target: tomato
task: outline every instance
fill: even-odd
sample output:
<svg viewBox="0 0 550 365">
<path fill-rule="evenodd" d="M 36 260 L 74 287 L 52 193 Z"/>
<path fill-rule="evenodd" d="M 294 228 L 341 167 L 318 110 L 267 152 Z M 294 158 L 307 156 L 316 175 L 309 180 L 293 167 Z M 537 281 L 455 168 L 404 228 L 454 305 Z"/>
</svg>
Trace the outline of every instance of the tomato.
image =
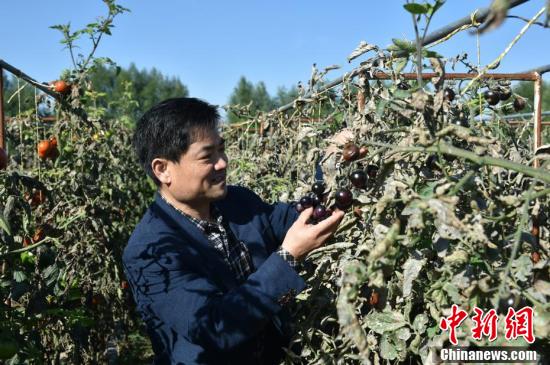
<svg viewBox="0 0 550 365">
<path fill-rule="evenodd" d="M 367 177 L 366 173 L 362 170 L 356 170 L 351 173 L 349 177 L 350 181 L 354 187 L 361 189 L 365 188 L 367 184 Z"/>
<path fill-rule="evenodd" d="M 313 217 L 316 219 L 321 219 L 325 217 L 327 212 L 325 207 L 323 205 L 319 205 L 314 209 L 313 213 Z"/>
<path fill-rule="evenodd" d="M 311 188 L 312 192 L 316 194 L 318 196 L 322 196 L 325 190 L 325 185 L 322 181 L 318 181 L 314 183 Z"/>
<path fill-rule="evenodd" d="M 45 235 L 44 229 L 41 227 L 39 227 L 35 232 L 32 238 L 33 242 L 36 243 L 41 241 L 44 239 Z"/>
<path fill-rule="evenodd" d="M 8 158 L 7 154 L 3 148 L 0 148 L 0 170 L 2 170 L 6 169 L 8 162 Z"/>
<path fill-rule="evenodd" d="M 345 209 L 352 205 L 353 200 L 353 196 L 351 192 L 347 189 L 340 189 L 336 192 L 335 197 L 337 207 L 341 209 Z"/>
<path fill-rule="evenodd" d="M 51 139 L 46 140 L 42 140 L 38 143 L 37 148 L 38 153 L 39 157 L 43 160 L 48 159 L 48 158 L 54 160 L 59 156 L 59 151 L 57 147 L 57 139 L 54 137 L 49 138 Z"/>
<path fill-rule="evenodd" d="M 30 198 L 30 203 L 31 207 L 35 207 L 43 203 L 45 203 L 44 202 L 46 198 L 45 193 L 41 190 L 36 190 L 38 191 L 34 191 L 32 195 L 32 198 Z"/>
<path fill-rule="evenodd" d="M 313 206 L 313 202 L 311 197 L 309 196 L 305 196 L 301 198 L 299 203 L 300 203 L 303 208 L 306 209 Z"/>
<path fill-rule="evenodd" d="M 452 102 L 453 101 L 455 97 L 455 93 L 453 89 L 449 88 L 446 88 L 444 91 L 444 95 L 445 99 L 446 99 L 450 102 Z"/>
<path fill-rule="evenodd" d="M 359 147 L 353 143 L 345 144 L 342 154 L 344 160 L 347 161 L 352 161 L 356 160 L 359 156 Z"/>
<path fill-rule="evenodd" d="M 59 80 L 54 82 L 53 87 L 55 91 L 61 94 L 65 94 L 70 90 L 70 86 L 66 81 L 62 80 Z"/>
<path fill-rule="evenodd" d="M 129 285 L 127 281 L 122 281 L 121 284 L 121 288 L 125 290 L 129 288 Z"/>
<path fill-rule="evenodd" d="M 540 253 L 537 251 L 533 251 L 531 254 L 531 259 L 534 264 L 538 263 L 540 260 Z"/>
<path fill-rule="evenodd" d="M 376 306 L 378 304 L 379 300 L 379 293 L 375 290 L 374 289 L 371 293 L 369 300 L 369 304 L 372 306 Z"/>
<path fill-rule="evenodd" d="M 488 104 L 493 106 L 498 104 L 500 100 L 500 98 L 499 94 L 491 90 L 487 90 L 484 94 L 484 98 L 487 100 Z"/>
<path fill-rule="evenodd" d="M 517 112 L 525 108 L 526 104 L 525 98 L 517 97 L 514 99 L 513 106 L 515 111 Z"/>
<path fill-rule="evenodd" d="M 57 147 L 55 147 L 51 149 L 47 157 L 51 159 L 52 160 L 56 160 L 59 156 L 59 151 Z"/>
<path fill-rule="evenodd" d="M 38 155 L 41 159 L 45 160 L 44 159 L 48 158 L 48 156 L 52 147 L 51 146 L 51 142 L 48 140 L 42 140 L 38 143 L 37 148 Z"/>
</svg>

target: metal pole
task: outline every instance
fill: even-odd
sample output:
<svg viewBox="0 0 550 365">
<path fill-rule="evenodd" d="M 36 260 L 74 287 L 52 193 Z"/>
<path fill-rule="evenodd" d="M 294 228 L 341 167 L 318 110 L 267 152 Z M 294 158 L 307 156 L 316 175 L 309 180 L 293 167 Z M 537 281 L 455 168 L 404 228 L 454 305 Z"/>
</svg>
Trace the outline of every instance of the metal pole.
<svg viewBox="0 0 550 365">
<path fill-rule="evenodd" d="M 0 68 L 3 68 L 10 72 L 16 76 L 28 82 L 45 93 L 59 100 L 60 95 L 54 91 L 50 89 L 47 85 L 40 83 L 35 80 L 18 69 L 4 61 L 0 59 Z"/>
<path fill-rule="evenodd" d="M 472 16 L 468 15 L 444 27 L 432 32 L 425 37 L 422 46 L 426 46 L 442 39 L 457 29 L 465 25 L 472 23 Z M 367 70 L 369 68 L 363 66 L 353 70 L 348 74 L 342 76 L 324 85 L 317 93 L 320 93 L 330 89 L 335 86 L 341 83 L 346 79 L 350 79 Z M 475 20 L 479 22 L 483 22 L 492 10 L 488 7 L 477 11 L 475 15 Z M 283 106 L 282 106 L 275 110 L 280 113 L 293 108 L 294 106 L 294 101 Z M 512 0 L 509 5 L 509 9 L 511 9 L 530 0 Z M 310 97 L 313 93 L 310 92 L 303 96 L 306 98 Z M 394 55 L 395 57 L 398 53 L 397 51 Z M 378 59 L 378 56 L 373 58 Z"/>
<path fill-rule="evenodd" d="M 542 78 L 540 74 L 536 73 L 537 78 L 534 83 L 534 146 L 533 153 L 535 153 L 542 143 Z M 534 167 L 538 168 L 540 164 L 540 160 L 536 159 L 534 161 Z"/>
<path fill-rule="evenodd" d="M 480 77 L 485 79 L 504 80 L 511 80 L 534 81 L 538 80 L 541 76 L 536 73 L 533 72 L 529 73 L 489 73 L 480 75 L 476 73 L 447 73 L 442 77 L 447 80 L 466 80 Z M 366 79 L 379 79 L 384 80 L 393 78 L 392 76 L 384 72 L 375 72 L 372 76 L 365 74 Z M 398 76 L 408 80 L 414 80 L 418 77 L 416 73 L 403 73 Z M 436 73 L 423 73 L 421 75 L 422 79 L 429 79 L 442 76 Z"/>
<path fill-rule="evenodd" d="M 5 149 L 5 128 L 4 107 L 3 86 L 4 81 L 3 78 L 3 69 L 4 68 L 0 67 L 0 148 Z"/>
</svg>

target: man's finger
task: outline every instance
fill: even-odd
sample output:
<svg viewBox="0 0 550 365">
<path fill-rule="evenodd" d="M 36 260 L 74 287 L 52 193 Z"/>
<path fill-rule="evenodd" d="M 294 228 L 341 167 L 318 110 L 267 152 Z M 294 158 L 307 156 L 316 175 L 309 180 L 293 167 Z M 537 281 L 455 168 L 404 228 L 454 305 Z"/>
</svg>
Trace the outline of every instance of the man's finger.
<svg viewBox="0 0 550 365">
<path fill-rule="evenodd" d="M 298 221 L 303 224 L 306 224 L 307 220 L 311 217 L 313 211 L 313 207 L 309 207 L 311 208 L 308 208 L 303 211 L 302 211 L 297 220 Z"/>
<path fill-rule="evenodd" d="M 342 219 L 344 215 L 344 212 L 340 210 L 336 210 L 327 218 L 323 220 L 316 225 L 316 227 L 320 233 L 324 233 L 327 231 L 334 231 Z"/>
</svg>

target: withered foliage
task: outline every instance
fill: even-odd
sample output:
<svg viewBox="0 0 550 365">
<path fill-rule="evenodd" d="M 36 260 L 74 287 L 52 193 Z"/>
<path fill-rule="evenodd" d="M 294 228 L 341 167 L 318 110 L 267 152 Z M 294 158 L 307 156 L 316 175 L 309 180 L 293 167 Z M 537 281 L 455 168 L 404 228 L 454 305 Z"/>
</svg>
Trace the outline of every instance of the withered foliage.
<svg viewBox="0 0 550 365">
<path fill-rule="evenodd" d="M 487 88 L 503 94 L 509 91 L 509 83 L 481 80 L 461 95 L 463 83 L 436 78 L 422 88 L 414 81 L 404 80 L 399 72 L 408 61 L 393 58 L 387 53 L 378 50 L 378 57 L 362 62 L 364 71 L 325 92 L 326 79 L 316 79 L 306 94 L 297 100 L 289 111 L 261 114 L 239 125 L 228 125 L 224 130 L 230 161 L 231 181 L 251 188 L 270 201 L 297 201 L 310 190 L 310 185 L 321 178 L 328 186 L 328 206 L 334 202 L 333 195 L 337 187 L 347 187 L 353 190 L 355 200 L 334 237 L 324 246 L 309 254 L 302 272 L 309 285 L 299 297 L 295 307 L 296 335 L 288 352 L 287 363 L 351 363 L 380 364 L 386 361 L 426 364 L 432 361 L 431 350 L 448 344 L 448 333 L 439 329 L 440 318 L 449 315 L 451 305 L 456 304 L 472 315 L 475 306 L 484 310 L 499 309 L 498 339 L 490 345 L 529 345 L 522 337 L 509 343 L 504 337 L 504 318 L 508 305 L 518 308 L 531 305 L 535 310 L 534 321 L 535 343 L 530 346 L 541 353 L 548 352 L 550 333 L 549 229 L 550 199 L 550 160 L 541 158 L 539 168 L 533 168 L 533 134 L 529 127 L 513 128 L 501 117 L 512 108 L 515 95 L 490 107 L 481 95 Z M 377 174 L 370 176 L 365 189 L 354 189 L 347 178 L 356 169 L 368 170 L 378 166 Z M 342 160 L 342 147 L 349 142 L 369 148 L 366 157 L 350 162 Z M 457 332 L 461 345 L 488 345 L 488 340 L 473 341 L 470 331 L 474 323 L 468 318 Z M 431 61 L 433 72 L 443 75 L 445 58 Z M 392 76 L 389 81 L 372 80 L 369 76 L 380 71 Z"/>
</svg>

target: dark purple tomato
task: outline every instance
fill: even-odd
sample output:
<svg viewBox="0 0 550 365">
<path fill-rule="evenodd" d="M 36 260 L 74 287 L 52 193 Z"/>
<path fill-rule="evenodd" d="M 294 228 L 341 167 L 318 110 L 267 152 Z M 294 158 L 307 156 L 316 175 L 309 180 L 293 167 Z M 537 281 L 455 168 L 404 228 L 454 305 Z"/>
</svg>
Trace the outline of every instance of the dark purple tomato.
<svg viewBox="0 0 550 365">
<path fill-rule="evenodd" d="M 305 210 L 306 209 L 310 207 L 313 206 L 313 202 L 310 196 L 305 196 L 301 198 L 299 202 Z"/>
<path fill-rule="evenodd" d="M 499 94 L 491 90 L 488 90 L 484 92 L 484 97 L 486 100 L 488 104 L 493 106 L 498 104 L 500 100 L 500 98 Z"/>
<path fill-rule="evenodd" d="M 456 119 L 453 123 L 456 125 L 461 126 L 467 128 L 469 128 L 469 123 L 467 119 Z"/>
<path fill-rule="evenodd" d="M 318 196 L 322 196 L 325 190 L 325 185 L 323 182 L 319 181 L 318 181 L 314 183 L 311 188 L 311 191 Z"/>
<path fill-rule="evenodd" d="M 323 219 L 326 215 L 326 209 L 323 205 L 319 205 L 314 209 L 313 213 L 313 217 L 316 219 Z"/>
<path fill-rule="evenodd" d="M 364 189 L 367 183 L 367 177 L 366 173 L 362 170 L 356 170 L 351 173 L 349 177 L 350 181 L 354 187 L 361 189 Z"/>
<path fill-rule="evenodd" d="M 397 84 L 398 89 L 404 90 L 408 90 L 410 88 L 409 84 L 403 81 L 402 81 Z"/>
<path fill-rule="evenodd" d="M 437 155 L 432 154 L 427 158 L 425 166 L 429 169 L 432 170 L 439 170 L 438 162 L 438 158 Z"/>
<path fill-rule="evenodd" d="M 295 206 L 296 211 L 299 213 L 301 213 L 304 209 L 304 207 L 299 203 L 298 202 Z"/>
<path fill-rule="evenodd" d="M 340 189 L 336 192 L 335 197 L 335 199 L 336 203 L 339 208 L 344 209 L 348 208 L 352 204 L 353 200 L 353 196 L 351 192 L 347 189 Z"/>
<path fill-rule="evenodd" d="M 315 194 L 314 193 L 311 197 L 313 206 L 315 207 L 321 204 L 322 202 L 322 198 Z"/>
<path fill-rule="evenodd" d="M 515 111 L 517 112 L 524 109 L 526 105 L 526 103 L 525 99 L 520 97 L 516 97 L 514 100 L 513 105 Z"/>
<path fill-rule="evenodd" d="M 366 170 L 368 177 L 372 179 L 375 179 L 377 175 L 379 169 L 378 166 L 374 165 L 367 165 Z"/>
<path fill-rule="evenodd" d="M 450 102 L 452 102 L 453 101 L 455 97 L 455 93 L 453 89 L 449 88 L 446 88 L 444 91 L 444 95 L 445 99 L 446 99 Z"/>
</svg>

